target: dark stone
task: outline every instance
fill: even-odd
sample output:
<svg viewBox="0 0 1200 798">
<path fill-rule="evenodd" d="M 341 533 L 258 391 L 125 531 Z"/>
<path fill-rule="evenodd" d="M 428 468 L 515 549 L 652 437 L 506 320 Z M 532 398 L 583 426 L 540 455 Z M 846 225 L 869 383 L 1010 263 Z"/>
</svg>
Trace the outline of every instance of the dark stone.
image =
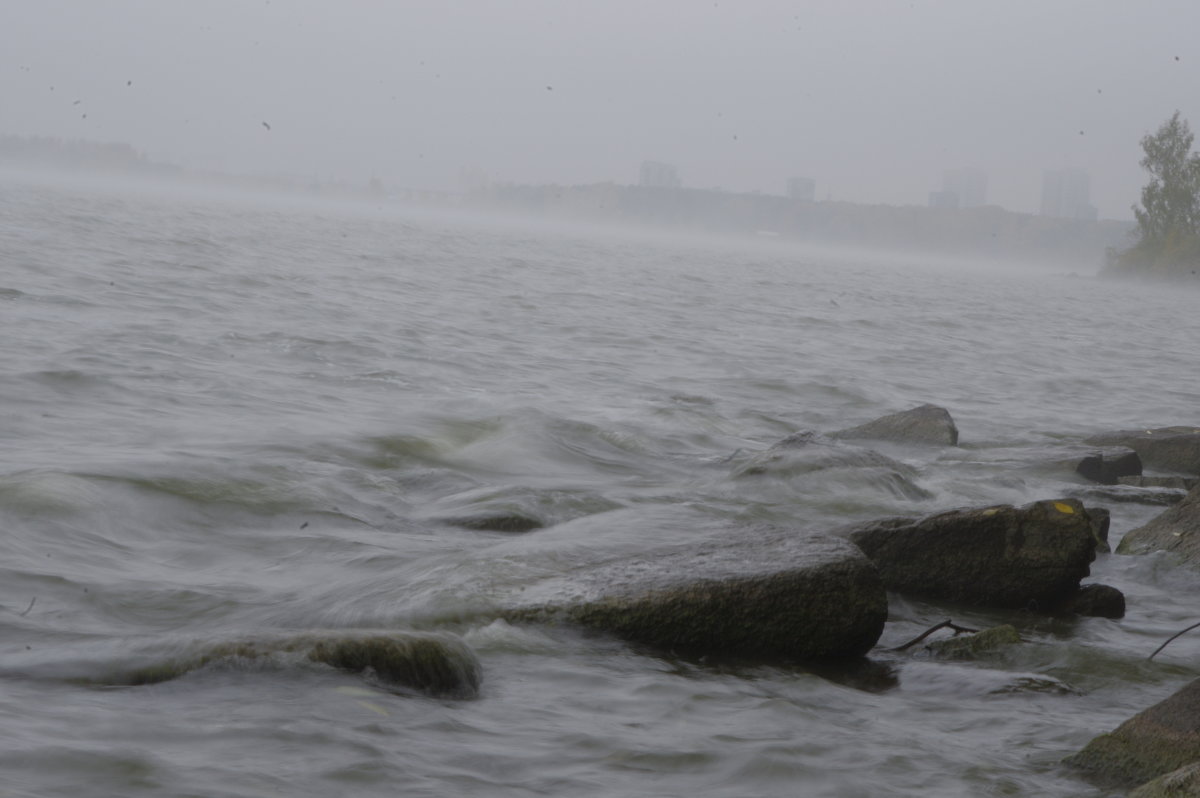
<svg viewBox="0 0 1200 798">
<path fill-rule="evenodd" d="M 522 533 L 542 528 L 544 525 L 541 521 L 515 513 L 483 515 L 468 517 L 439 519 L 444 523 L 467 529 L 482 531 L 492 531 L 510 533 Z"/>
<path fill-rule="evenodd" d="M 1108 541 L 1111 521 L 1111 513 L 1107 508 L 1089 507 L 1085 509 L 1090 522 L 1097 552 L 1104 553 L 1111 553 L 1111 547 Z"/>
<path fill-rule="evenodd" d="M 1116 588 L 1106 585 L 1093 583 L 1081 586 L 1078 592 L 1066 599 L 1058 611 L 1064 613 L 1073 613 L 1080 616 L 1116 619 L 1124 617 L 1126 609 L 1125 595 Z"/>
<path fill-rule="evenodd" d="M 1068 764 L 1087 770 L 1104 781 L 1131 787 L 1170 773 L 1200 760 L 1200 680 L 1195 680 L 1167 699 L 1134 716 L 1112 732 L 1096 737 L 1080 752 L 1067 759 Z"/>
<path fill-rule="evenodd" d="M 1090 455 L 1082 459 L 1076 467 L 1076 472 L 1087 479 L 1106 485 L 1115 485 L 1121 477 L 1139 476 L 1143 473 L 1141 459 L 1135 451 L 1127 450 L 1118 452 L 1102 452 Z"/>
<path fill-rule="evenodd" d="M 1133 450 L 1138 453 L 1143 463 L 1150 468 L 1200 476 L 1200 427 L 1174 426 L 1153 429 L 1120 431 L 1093 436 L 1085 441 L 1088 445 L 1105 446 L 1122 446 Z"/>
<path fill-rule="evenodd" d="M 831 433 L 828 437 L 882 440 L 891 442 L 957 446 L 958 430 L 948 410 L 931 404 L 925 404 L 912 409 L 888 415 L 859 426 Z"/>
<path fill-rule="evenodd" d="M 918 596 L 1000 608 L 1021 608 L 1049 611 L 1076 591 L 1096 553 L 1092 521 L 1081 503 L 1073 499 L 1039 501 L 1018 509 L 1007 505 L 951 511 L 917 520 L 900 518 L 884 519 L 851 529 L 849 537 L 877 566 L 887 589 Z"/>
<path fill-rule="evenodd" d="M 1094 485 L 1066 490 L 1066 494 L 1088 502 L 1100 501 L 1108 503 L 1116 503 L 1170 506 L 1176 504 L 1184 498 L 1185 491 L 1157 488 L 1141 488 L 1118 484 L 1111 486 Z"/>
<path fill-rule="evenodd" d="M 1170 551 L 1180 557 L 1185 564 L 1194 567 L 1200 567 L 1200 485 L 1191 489 L 1184 499 L 1146 524 L 1127 533 L 1116 550 L 1123 554 L 1135 554 L 1158 550 Z"/>
<path fill-rule="evenodd" d="M 886 594 L 875 567 L 849 542 L 829 536 L 769 530 L 753 534 L 742 531 L 733 539 L 582 567 L 569 574 L 529 586 L 519 596 L 522 603 L 499 612 L 507 620 L 544 622 L 564 621 L 670 650 L 740 656 L 781 656 L 810 660 L 860 657 L 872 648 L 881 634 L 887 613 Z"/>
</svg>

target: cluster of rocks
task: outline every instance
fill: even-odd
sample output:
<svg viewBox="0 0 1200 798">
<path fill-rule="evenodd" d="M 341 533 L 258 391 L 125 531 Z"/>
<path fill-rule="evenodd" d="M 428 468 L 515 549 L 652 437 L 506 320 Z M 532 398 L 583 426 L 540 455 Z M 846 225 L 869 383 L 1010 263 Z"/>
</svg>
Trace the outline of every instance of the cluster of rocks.
<svg viewBox="0 0 1200 798">
<path fill-rule="evenodd" d="M 958 605 L 1011 611 L 1121 618 L 1125 612 L 1125 597 L 1113 587 L 1082 583 L 1098 551 L 1108 551 L 1109 511 L 1063 496 L 1020 506 L 1001 505 L 960 509 L 919 517 L 884 518 L 819 534 L 764 526 L 738 529 L 719 540 L 581 564 L 568 573 L 527 586 L 485 612 L 515 622 L 563 622 L 669 650 L 721 655 L 777 657 L 808 661 L 851 660 L 863 657 L 878 644 L 888 613 L 888 591 Z M 125 675 L 126 684 L 171 678 L 217 659 L 293 656 L 357 672 L 368 671 L 390 684 L 435 695 L 469 697 L 478 691 L 481 670 L 470 649 L 456 637 L 411 633 L 332 633 L 275 640 L 218 644 Z M 1070 762 L 1132 786 L 1156 778 L 1161 788 L 1144 787 L 1136 795 L 1178 794 L 1178 786 L 1200 782 L 1200 680 L 1094 742 Z M 827 435 L 798 433 L 739 463 L 732 476 L 752 479 L 762 474 L 838 467 L 876 469 L 896 483 L 898 494 L 919 500 L 928 495 L 912 481 L 912 468 L 884 455 L 846 442 L 870 439 L 915 446 L 957 446 L 959 432 L 948 412 L 930 404 Z M 1189 480 L 1200 474 L 1200 429 L 1173 427 L 1096 436 L 1086 443 L 1097 448 L 1076 465 L 1080 476 L 1106 485 L 1159 484 L 1155 479 Z M 1125 536 L 1117 552 L 1169 551 L 1200 568 L 1200 487 L 1193 483 L 1187 496 L 1151 522 Z M 1020 641 L 1013 626 L 1001 626 L 975 636 L 932 644 L 930 649 L 952 659 Z M 504 513 L 457 521 L 462 526 L 509 532 L 540 527 L 536 518 L 512 525 Z M 1177 473 L 1150 478 L 1142 473 L 1143 464 Z"/>
</svg>

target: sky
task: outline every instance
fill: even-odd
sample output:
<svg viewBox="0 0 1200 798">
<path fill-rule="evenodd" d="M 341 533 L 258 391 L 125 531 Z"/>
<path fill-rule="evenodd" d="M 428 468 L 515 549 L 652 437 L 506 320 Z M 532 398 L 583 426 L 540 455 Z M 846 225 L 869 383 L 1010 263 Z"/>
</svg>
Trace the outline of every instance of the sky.
<svg viewBox="0 0 1200 798">
<path fill-rule="evenodd" d="M 1101 218 L 1129 219 L 1144 179 L 1139 141 L 1176 111 L 1200 126 L 1200 2 L 1108 2 L 1104 0 L 847 0 L 827 2 L 760 0 L 338 0 L 0 0 L 0 133 L 128 142 L 154 160 L 241 174 L 273 174 L 363 182 L 375 176 L 390 187 L 456 190 L 467 174 L 516 183 L 634 183 L 645 159 L 674 164 L 685 186 L 781 194 L 788 176 L 812 177 L 818 199 L 923 206 L 948 169 L 977 168 L 988 173 L 988 201 L 1014 211 L 1036 212 L 1045 169 L 1086 169 Z"/>
</svg>

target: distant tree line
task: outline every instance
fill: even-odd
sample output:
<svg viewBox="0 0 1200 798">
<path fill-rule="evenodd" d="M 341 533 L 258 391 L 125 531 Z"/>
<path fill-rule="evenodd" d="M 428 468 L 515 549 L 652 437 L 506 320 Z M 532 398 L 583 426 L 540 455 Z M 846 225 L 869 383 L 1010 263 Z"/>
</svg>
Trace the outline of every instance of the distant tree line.
<svg viewBox="0 0 1200 798">
<path fill-rule="evenodd" d="M 1121 276 L 1148 276 L 1174 278 L 1200 279 L 1200 155 L 1192 152 L 1194 137 L 1189 125 L 1177 111 L 1155 133 L 1146 135 L 1141 141 L 1144 156 L 1139 163 L 1152 177 L 1142 190 L 1141 204 L 1134 206 L 1137 242 L 1126 250 L 1111 250 L 1106 273 Z"/>
<path fill-rule="evenodd" d="M 29 165 L 49 165 L 75 169 L 81 168 L 111 171 L 158 172 L 177 171 L 177 167 L 153 163 L 129 144 L 117 142 L 99 142 L 84 140 L 60 139 L 56 137 L 0 135 L 0 161 Z"/>
</svg>

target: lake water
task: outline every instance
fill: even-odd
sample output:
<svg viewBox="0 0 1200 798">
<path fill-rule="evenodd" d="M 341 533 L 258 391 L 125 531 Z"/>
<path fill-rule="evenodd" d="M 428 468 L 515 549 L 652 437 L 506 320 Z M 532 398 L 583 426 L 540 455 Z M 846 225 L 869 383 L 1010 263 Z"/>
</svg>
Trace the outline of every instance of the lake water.
<svg viewBox="0 0 1200 798">
<path fill-rule="evenodd" d="M 0 177 L 0 792 L 14 796 L 653 796 L 1106 795 L 1059 764 L 1063 757 L 1199 675 L 1200 635 L 1181 638 L 1151 663 L 1144 658 L 1167 636 L 1197 620 L 1197 579 L 1160 556 L 1099 555 L 1092 579 L 1121 587 L 1130 602 L 1125 619 L 1061 619 L 944 607 L 894 596 L 881 646 L 894 646 L 947 617 L 970 627 L 1015 622 L 1028 643 L 1000 660 L 940 663 L 918 653 L 873 655 L 894 677 L 882 684 L 818 675 L 789 662 L 699 661 L 560 626 L 517 626 L 462 611 L 495 593 L 584 563 L 752 520 L 815 530 L 873 517 L 1050 498 L 1088 489 L 1053 459 L 1096 431 L 1200 422 L 1200 294 L 960 263 L 892 263 L 879 256 L 810 253 L 776 241 L 679 238 L 373 206 L 68 185 Z M 483 664 L 482 693 L 473 700 L 430 699 L 316 664 L 225 659 L 156 685 L 126 686 L 110 676 L 202 643 L 309 629 L 436 629 L 462 636 Z M 927 401 L 949 408 L 962 435 L 957 449 L 882 449 L 913 467 L 923 500 L 851 471 L 738 478 L 730 463 L 799 430 L 833 431 Z M 464 528 L 451 520 L 507 513 L 538 519 L 544 527 L 519 534 Z M 1084 498 L 1113 512 L 1113 541 L 1164 508 Z"/>
</svg>

